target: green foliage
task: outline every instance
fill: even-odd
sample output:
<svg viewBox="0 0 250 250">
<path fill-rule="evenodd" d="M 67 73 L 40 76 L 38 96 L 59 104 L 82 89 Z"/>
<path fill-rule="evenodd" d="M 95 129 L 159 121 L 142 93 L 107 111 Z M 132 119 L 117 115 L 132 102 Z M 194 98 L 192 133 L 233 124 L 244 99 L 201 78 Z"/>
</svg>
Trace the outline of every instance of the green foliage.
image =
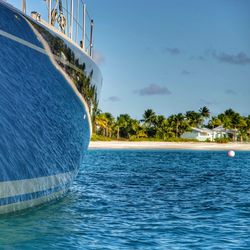
<svg viewBox="0 0 250 250">
<path fill-rule="evenodd" d="M 190 127 L 201 127 L 202 123 L 203 123 L 203 119 L 201 114 L 199 112 L 191 111 L 187 111 L 185 115 L 185 116 Z"/>
<path fill-rule="evenodd" d="M 162 139 L 160 138 L 132 138 L 128 140 L 131 141 L 142 141 L 163 142 L 198 142 L 198 140 L 194 139 L 189 139 L 179 138 L 173 137 L 171 138 Z"/>
<path fill-rule="evenodd" d="M 169 125 L 172 129 L 172 133 L 176 136 L 175 137 L 179 138 L 184 132 L 189 131 L 191 127 L 186 117 L 181 113 L 180 113 L 176 115 L 171 115 L 168 119 Z"/>
<path fill-rule="evenodd" d="M 200 115 L 204 118 L 205 118 L 205 119 L 210 117 L 210 113 L 209 109 L 205 106 L 203 107 L 199 110 Z"/>
<path fill-rule="evenodd" d="M 181 135 L 186 132 L 191 131 L 192 127 L 207 127 L 212 129 L 221 126 L 228 130 L 229 137 L 214 140 L 219 143 L 225 143 L 236 140 L 245 141 L 249 141 L 250 135 L 250 115 L 247 117 L 241 116 L 236 112 L 231 109 L 226 110 L 225 112 L 213 117 L 205 124 L 206 119 L 210 118 L 210 112 L 207 107 L 202 107 L 199 112 L 193 111 L 187 111 L 184 115 L 183 113 L 175 114 L 166 117 L 162 115 L 158 115 L 151 109 L 149 109 L 144 112 L 142 121 L 131 118 L 129 114 L 122 114 L 115 118 L 109 113 L 102 113 L 99 111 L 96 117 L 96 121 L 95 126 L 97 135 L 100 135 L 102 139 L 106 138 L 118 140 L 143 141 L 158 141 L 181 142 L 197 141 L 198 140 L 182 139 Z M 210 143 L 210 140 L 205 141 Z"/>
<path fill-rule="evenodd" d="M 222 125 L 222 121 L 217 117 L 213 116 L 212 118 L 208 123 L 208 128 L 212 129 L 216 127 L 218 127 Z"/>
<path fill-rule="evenodd" d="M 215 142 L 220 143 L 228 143 L 232 141 L 228 138 L 217 138 L 216 137 Z"/>
<path fill-rule="evenodd" d="M 91 139 L 91 141 L 110 141 L 113 140 L 109 137 L 104 136 L 95 134 L 93 132 Z"/>
</svg>

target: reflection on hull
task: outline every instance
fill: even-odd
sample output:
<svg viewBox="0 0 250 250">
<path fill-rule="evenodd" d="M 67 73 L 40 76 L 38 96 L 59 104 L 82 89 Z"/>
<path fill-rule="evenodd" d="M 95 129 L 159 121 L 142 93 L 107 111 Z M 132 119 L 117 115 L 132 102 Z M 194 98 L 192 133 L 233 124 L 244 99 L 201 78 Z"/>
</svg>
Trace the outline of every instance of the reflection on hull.
<svg viewBox="0 0 250 250">
<path fill-rule="evenodd" d="M 37 205 L 58 197 L 65 193 L 76 175 L 81 164 L 89 143 L 91 131 L 91 114 L 98 104 L 98 92 L 101 86 L 102 78 L 99 69 L 92 60 L 85 53 L 58 34 L 46 27 L 24 16 L 19 12 L 0 2 L 0 168 L 1 172 L 0 179 L 0 213 L 10 212 Z"/>
</svg>

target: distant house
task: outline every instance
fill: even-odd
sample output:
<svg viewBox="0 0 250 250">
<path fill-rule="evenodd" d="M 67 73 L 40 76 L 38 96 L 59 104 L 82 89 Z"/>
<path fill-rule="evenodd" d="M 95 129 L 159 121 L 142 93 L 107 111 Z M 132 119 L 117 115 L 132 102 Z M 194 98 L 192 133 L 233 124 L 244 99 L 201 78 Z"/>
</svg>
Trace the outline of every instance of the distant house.
<svg viewBox="0 0 250 250">
<path fill-rule="evenodd" d="M 181 138 L 188 139 L 195 139 L 199 141 L 204 141 L 208 140 L 211 141 L 215 141 L 216 139 L 225 138 L 230 138 L 234 140 L 237 140 L 237 134 L 238 134 L 237 130 L 227 129 L 226 129 L 222 126 L 220 126 L 213 129 L 201 128 L 192 128 L 191 131 L 183 133 L 181 137 Z"/>
<path fill-rule="evenodd" d="M 214 132 L 212 130 L 205 128 L 192 128 L 191 131 L 183 133 L 181 137 L 181 138 L 186 139 L 195 139 L 199 141 L 204 141 L 208 140 L 213 141 L 214 139 Z"/>
<path fill-rule="evenodd" d="M 228 135 L 228 130 L 226 129 L 222 126 L 219 126 L 215 128 L 212 130 L 214 132 L 213 139 L 213 140 L 222 138 L 226 138 L 230 137 Z"/>
<path fill-rule="evenodd" d="M 222 126 L 219 126 L 213 129 L 214 133 L 214 139 L 221 138 L 229 138 L 233 140 L 234 141 L 236 141 L 238 136 L 238 130 L 236 129 L 226 129 Z"/>
</svg>

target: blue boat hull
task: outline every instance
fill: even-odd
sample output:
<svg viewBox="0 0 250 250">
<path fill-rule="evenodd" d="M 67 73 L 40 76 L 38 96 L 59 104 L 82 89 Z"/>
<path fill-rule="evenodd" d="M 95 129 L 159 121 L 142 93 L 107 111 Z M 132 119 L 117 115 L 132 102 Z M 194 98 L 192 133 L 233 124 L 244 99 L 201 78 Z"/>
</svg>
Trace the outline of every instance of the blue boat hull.
<svg viewBox="0 0 250 250">
<path fill-rule="evenodd" d="M 68 40 L 36 22 L 24 16 L 18 11 L 0 2 L 0 172 L 0 213 L 11 212 L 40 204 L 59 197 L 66 192 L 77 173 L 81 165 L 89 143 L 91 132 L 91 120 L 89 112 L 93 99 L 97 103 L 98 93 L 101 83 L 101 74 L 94 62 L 79 48 L 71 44 Z M 83 96 L 87 88 L 94 90 L 94 96 Z"/>
</svg>

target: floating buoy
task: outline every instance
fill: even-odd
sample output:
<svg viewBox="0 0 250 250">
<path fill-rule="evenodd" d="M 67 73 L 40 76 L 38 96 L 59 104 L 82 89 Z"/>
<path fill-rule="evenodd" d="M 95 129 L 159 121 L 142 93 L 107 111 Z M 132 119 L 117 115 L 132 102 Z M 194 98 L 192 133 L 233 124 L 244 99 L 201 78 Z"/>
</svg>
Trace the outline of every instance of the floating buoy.
<svg viewBox="0 0 250 250">
<path fill-rule="evenodd" d="M 231 150 L 229 151 L 228 152 L 228 157 L 234 157 L 235 155 L 235 151 Z"/>
</svg>

